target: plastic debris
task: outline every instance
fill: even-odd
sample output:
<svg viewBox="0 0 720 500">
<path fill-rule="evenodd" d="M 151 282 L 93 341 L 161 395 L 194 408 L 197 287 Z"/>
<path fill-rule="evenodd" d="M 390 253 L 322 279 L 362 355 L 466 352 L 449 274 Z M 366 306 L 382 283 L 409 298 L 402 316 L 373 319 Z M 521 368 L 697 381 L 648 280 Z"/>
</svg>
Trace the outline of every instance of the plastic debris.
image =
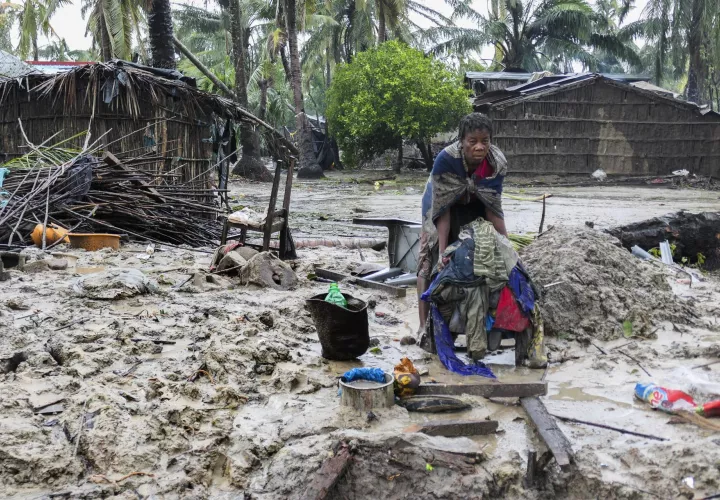
<svg viewBox="0 0 720 500">
<path fill-rule="evenodd" d="M 329 291 L 327 295 L 324 300 L 328 302 L 344 308 L 348 307 L 347 306 L 347 301 L 341 293 L 337 283 L 331 283 L 329 289 Z"/>
<path fill-rule="evenodd" d="M 155 281 L 149 278 L 137 269 L 114 269 L 106 271 L 87 275 L 76 280 L 72 285 L 72 291 L 81 296 L 93 299 L 113 300 L 132 297 L 136 295 L 158 293 L 160 289 Z"/>
<path fill-rule="evenodd" d="M 367 380 L 381 383 L 385 383 L 385 374 L 383 370 L 379 368 L 354 368 L 346 372 L 341 378 L 342 381 L 346 383 L 358 380 Z"/>
<path fill-rule="evenodd" d="M 592 177 L 599 181 L 603 181 L 607 178 L 607 174 L 601 169 L 598 169 L 592 173 Z"/>
</svg>

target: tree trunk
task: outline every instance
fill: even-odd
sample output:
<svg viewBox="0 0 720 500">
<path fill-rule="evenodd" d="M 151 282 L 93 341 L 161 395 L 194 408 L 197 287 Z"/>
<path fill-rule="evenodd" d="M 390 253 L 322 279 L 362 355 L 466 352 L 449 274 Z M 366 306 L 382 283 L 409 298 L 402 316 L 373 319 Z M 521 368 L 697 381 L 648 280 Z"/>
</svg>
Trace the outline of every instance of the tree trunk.
<svg viewBox="0 0 720 500">
<path fill-rule="evenodd" d="M 698 104 L 702 103 L 705 74 L 702 54 L 703 0 L 692 0 L 692 6 L 691 19 L 687 34 L 689 58 L 689 63 L 688 80 L 686 90 L 687 100 Z"/>
<path fill-rule="evenodd" d="M 305 114 L 301 83 L 301 71 L 297 33 L 297 25 L 296 20 L 297 12 L 296 0 L 286 0 L 286 18 L 288 38 L 290 53 L 290 68 L 291 72 L 290 81 L 294 96 L 298 142 L 298 147 L 300 154 L 300 168 L 298 172 L 298 178 L 319 178 L 324 177 L 322 169 L 317 162 L 314 152 L 310 124 Z"/>
<path fill-rule="evenodd" d="M 32 39 L 33 53 L 33 60 L 38 62 L 39 58 L 39 53 L 37 41 L 37 35 L 35 34 Z"/>
<path fill-rule="evenodd" d="M 270 85 L 270 81 L 264 78 L 259 81 L 260 96 L 259 113 L 259 118 L 264 121 L 266 113 L 267 105 L 267 98 L 268 90 Z"/>
<path fill-rule="evenodd" d="M 195 55 L 174 36 L 173 37 L 174 43 L 180 52 L 192 62 L 195 67 L 229 98 L 237 101 L 238 99 L 234 92 L 231 90 L 221 81 L 204 65 L 199 61 Z"/>
<path fill-rule="evenodd" d="M 398 156 L 394 167 L 394 171 L 398 174 L 401 170 L 403 165 L 403 142 L 404 141 L 400 140 L 398 148 Z"/>
<path fill-rule="evenodd" d="M 433 160 L 430 145 L 423 140 L 419 140 L 421 141 L 417 141 L 417 146 L 420 151 L 427 170 L 429 172 L 433 169 Z"/>
<path fill-rule="evenodd" d="M 698 214 L 692 214 L 688 212 L 678 212 L 619 227 L 606 231 L 620 240 L 623 246 L 629 249 L 636 245 L 646 250 L 657 247 L 664 239 L 676 245 L 674 256 L 675 261 L 681 261 L 682 257 L 686 257 L 690 263 L 697 262 L 698 254 L 702 254 L 706 259 L 704 269 L 711 270 L 720 268 L 720 214 L 713 212 L 706 212 Z"/>
<path fill-rule="evenodd" d="M 109 33 L 103 15 L 98 21 L 100 26 L 100 42 L 101 56 L 103 61 L 110 61 L 113 57 L 111 42 Z"/>
<path fill-rule="evenodd" d="M 326 86 L 326 91 L 330 86 L 332 81 L 331 68 L 331 62 L 330 58 L 331 56 L 330 49 L 329 45 L 326 49 L 326 76 L 325 80 Z"/>
<path fill-rule="evenodd" d="M 233 174 L 259 181 L 272 182 L 273 176 L 267 169 L 261 159 L 260 144 L 260 138 L 258 132 L 249 124 L 241 121 L 240 128 L 240 141 L 242 149 L 242 156 L 233 169 Z M 235 93 L 239 105 L 244 108 L 248 108 L 247 83 L 247 78 L 245 70 L 245 57 L 246 53 L 245 40 L 249 40 L 244 35 L 241 20 L 240 4 L 238 0 L 230 0 L 228 7 L 231 26 L 231 34 L 235 75 Z"/>
<path fill-rule="evenodd" d="M 378 45 L 381 44 L 387 40 L 384 1 L 382 0 L 377 0 L 378 18 Z"/>
<path fill-rule="evenodd" d="M 286 47 L 282 46 L 279 51 L 280 52 L 281 60 L 286 77 L 286 81 L 290 83 L 291 81 L 291 75 L 292 73 L 285 48 Z"/>
<path fill-rule="evenodd" d="M 157 68 L 176 69 L 175 53 L 173 39 L 173 26 L 172 22 L 170 0 L 152 0 L 150 10 L 148 14 L 148 30 L 151 52 L 152 66 Z"/>
</svg>

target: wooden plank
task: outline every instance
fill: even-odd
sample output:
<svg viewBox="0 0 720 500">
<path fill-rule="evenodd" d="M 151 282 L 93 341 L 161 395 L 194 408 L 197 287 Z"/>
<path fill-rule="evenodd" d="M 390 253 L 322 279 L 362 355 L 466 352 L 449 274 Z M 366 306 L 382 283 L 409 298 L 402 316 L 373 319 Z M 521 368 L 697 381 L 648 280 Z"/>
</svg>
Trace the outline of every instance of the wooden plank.
<svg viewBox="0 0 720 500">
<path fill-rule="evenodd" d="M 308 500 L 323 500 L 328 498 L 334 486 L 346 471 L 349 466 L 352 457 L 351 456 L 348 448 L 343 448 L 333 457 L 325 460 L 313 479 L 303 494 L 302 498 Z"/>
<path fill-rule="evenodd" d="M 293 178 L 293 174 L 295 163 L 295 158 L 291 156 L 288 168 L 286 179 L 283 202 L 282 209 L 283 213 L 283 225 L 280 231 L 279 244 L 279 250 L 280 258 L 284 260 L 285 258 L 293 259 L 297 258 L 294 242 L 290 233 L 289 222 L 289 210 L 291 201 L 291 197 Z"/>
<path fill-rule="evenodd" d="M 125 165 L 110 152 L 106 151 L 102 157 L 106 164 L 120 169 L 129 173 L 133 172 L 125 166 Z M 161 202 L 165 201 L 162 195 L 147 182 L 140 180 L 133 180 L 130 182 L 134 185 L 142 187 L 146 191 L 152 194 L 154 199 Z"/>
<path fill-rule="evenodd" d="M 269 250 L 270 240 L 273 233 L 273 223 L 278 193 L 281 170 L 280 166 L 282 162 L 278 161 L 276 165 L 269 203 L 263 235 L 263 244 L 262 248 L 264 252 Z"/>
<path fill-rule="evenodd" d="M 556 422 L 548 412 L 544 404 L 536 397 L 521 397 L 520 400 L 522 406 L 529 416 L 540 436 L 554 457 L 561 468 L 565 468 L 569 466 L 573 459 L 573 452 L 570 443 L 558 426 Z"/>
<path fill-rule="evenodd" d="M 491 420 L 440 420 L 413 425 L 403 430 L 406 432 L 418 432 L 433 436 L 453 437 L 483 435 L 494 433 L 498 427 L 498 422 Z"/>
<path fill-rule="evenodd" d="M 419 386 L 415 392 L 416 395 L 462 395 L 464 394 L 489 398 L 494 397 L 525 397 L 547 395 L 547 382 L 526 382 L 524 383 L 493 383 L 471 384 L 423 384 Z"/>
<path fill-rule="evenodd" d="M 342 273 L 320 268 L 315 269 L 316 276 L 337 281 L 347 280 L 360 286 L 366 288 L 374 289 L 391 294 L 399 298 L 406 296 L 406 289 L 392 286 L 381 283 L 374 282 L 360 278 L 349 276 Z"/>
</svg>

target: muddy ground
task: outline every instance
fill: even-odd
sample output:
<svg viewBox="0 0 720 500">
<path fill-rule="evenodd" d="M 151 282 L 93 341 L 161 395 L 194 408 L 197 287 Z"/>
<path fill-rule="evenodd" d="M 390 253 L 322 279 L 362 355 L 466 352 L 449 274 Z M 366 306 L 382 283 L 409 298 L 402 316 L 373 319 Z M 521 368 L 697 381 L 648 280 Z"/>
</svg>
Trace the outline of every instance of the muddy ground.
<svg viewBox="0 0 720 500">
<path fill-rule="evenodd" d="M 210 252 L 160 247 L 149 257 L 143 244 L 127 244 L 118 251 L 84 252 L 60 248 L 56 251 L 78 257 L 76 264 L 66 270 L 14 271 L 0 289 L 0 497 L 11 498 L 300 498 L 319 466 L 344 441 L 356 455 L 350 469 L 329 498 L 702 498 L 720 492 L 719 433 L 675 420 L 632 399 L 636 381 L 651 381 L 694 391 L 701 399 L 720 392 L 720 365 L 691 370 L 720 357 L 718 278 L 687 286 L 668 273 L 666 279 L 678 297 L 694 304 L 699 315 L 696 327 L 660 322 L 652 339 L 622 338 L 590 344 L 559 337 L 548 339 L 551 366 L 546 374 L 550 392 L 543 400 L 551 413 L 655 435 L 666 441 L 641 438 L 588 426 L 560 423 L 576 454 L 576 466 L 565 472 L 552 463 L 531 488 L 523 484 L 528 450 L 545 451 L 517 401 L 464 397 L 473 409 L 449 418 L 491 418 L 499 421 L 499 433 L 473 438 L 440 438 L 402 432 L 410 424 L 434 418 L 396 408 L 376 411 L 377 419 L 339 406 L 336 378 L 352 366 L 377 366 L 389 369 L 404 355 L 429 372 L 423 380 L 471 383 L 470 379 L 452 375 L 417 346 L 401 346 L 397 340 L 417 330 L 417 304 L 412 293 L 402 300 L 348 285 L 342 287 L 357 297 L 378 302 L 370 317 L 370 334 L 379 341 L 380 354 L 367 353 L 354 363 L 325 361 L 303 299 L 327 290 L 327 285 L 306 280 L 315 264 L 342 270 L 361 261 L 360 250 L 341 248 L 302 248 L 294 265 L 300 284 L 293 291 L 269 291 L 228 281 L 215 285 L 195 281 L 174 290 L 194 271 L 208 268 Z M 333 174 L 327 180 L 295 183 L 291 221 L 295 237 L 385 237 L 385 229 L 351 225 L 352 216 L 389 216 L 418 220 L 423 174 L 409 174 L 380 186 L 350 181 L 378 177 L 378 172 Z M 550 191 L 545 224 L 579 226 L 590 220 L 599 228 L 635 221 L 684 208 L 693 211 L 720 210 L 720 193 L 700 191 L 613 187 L 532 189 L 508 187 L 506 194 L 527 198 Z M 115 300 L 98 300 L 77 295 L 71 285 L 84 276 L 122 267 L 139 269 L 158 284 L 160 292 Z M 505 198 L 506 218 L 510 232 L 537 231 L 541 204 Z M 514 368 L 512 350 L 488 360 L 501 381 L 540 381 L 544 371 Z M 269 185 L 236 182 L 232 183 L 233 203 L 261 208 L 269 196 Z M 34 414 L 33 409 L 59 401 L 63 412 L 53 415 Z M 386 263 L 386 253 L 363 249 L 365 261 Z"/>
</svg>

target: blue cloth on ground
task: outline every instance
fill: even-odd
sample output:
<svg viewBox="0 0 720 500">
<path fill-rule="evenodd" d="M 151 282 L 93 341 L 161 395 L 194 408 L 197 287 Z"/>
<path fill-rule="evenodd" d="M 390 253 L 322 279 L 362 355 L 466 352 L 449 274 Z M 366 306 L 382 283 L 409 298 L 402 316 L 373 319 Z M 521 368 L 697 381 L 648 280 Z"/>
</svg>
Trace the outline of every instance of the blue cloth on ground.
<svg viewBox="0 0 720 500">
<path fill-rule="evenodd" d="M 489 314 L 487 314 L 486 317 L 486 331 L 489 332 L 493 327 L 495 322 L 495 318 L 494 318 Z"/>
<path fill-rule="evenodd" d="M 490 378 L 496 378 L 490 369 L 480 362 L 474 364 L 468 365 L 458 358 L 455 352 L 454 342 L 450 331 L 441 314 L 433 303 L 431 307 L 435 345 L 438 356 L 445 368 L 455 373 L 466 376 L 475 375 Z"/>
<path fill-rule="evenodd" d="M 518 262 L 509 275 L 509 285 L 514 296 L 519 305 L 522 312 L 529 316 L 532 315 L 535 303 L 535 295 L 529 280 L 527 273 L 519 262 Z"/>
<path fill-rule="evenodd" d="M 369 368 L 366 367 L 362 368 L 354 368 L 346 372 L 342 377 L 342 381 L 346 383 L 358 380 L 367 380 L 381 383 L 385 383 L 385 374 L 383 370 L 379 368 Z"/>
</svg>

